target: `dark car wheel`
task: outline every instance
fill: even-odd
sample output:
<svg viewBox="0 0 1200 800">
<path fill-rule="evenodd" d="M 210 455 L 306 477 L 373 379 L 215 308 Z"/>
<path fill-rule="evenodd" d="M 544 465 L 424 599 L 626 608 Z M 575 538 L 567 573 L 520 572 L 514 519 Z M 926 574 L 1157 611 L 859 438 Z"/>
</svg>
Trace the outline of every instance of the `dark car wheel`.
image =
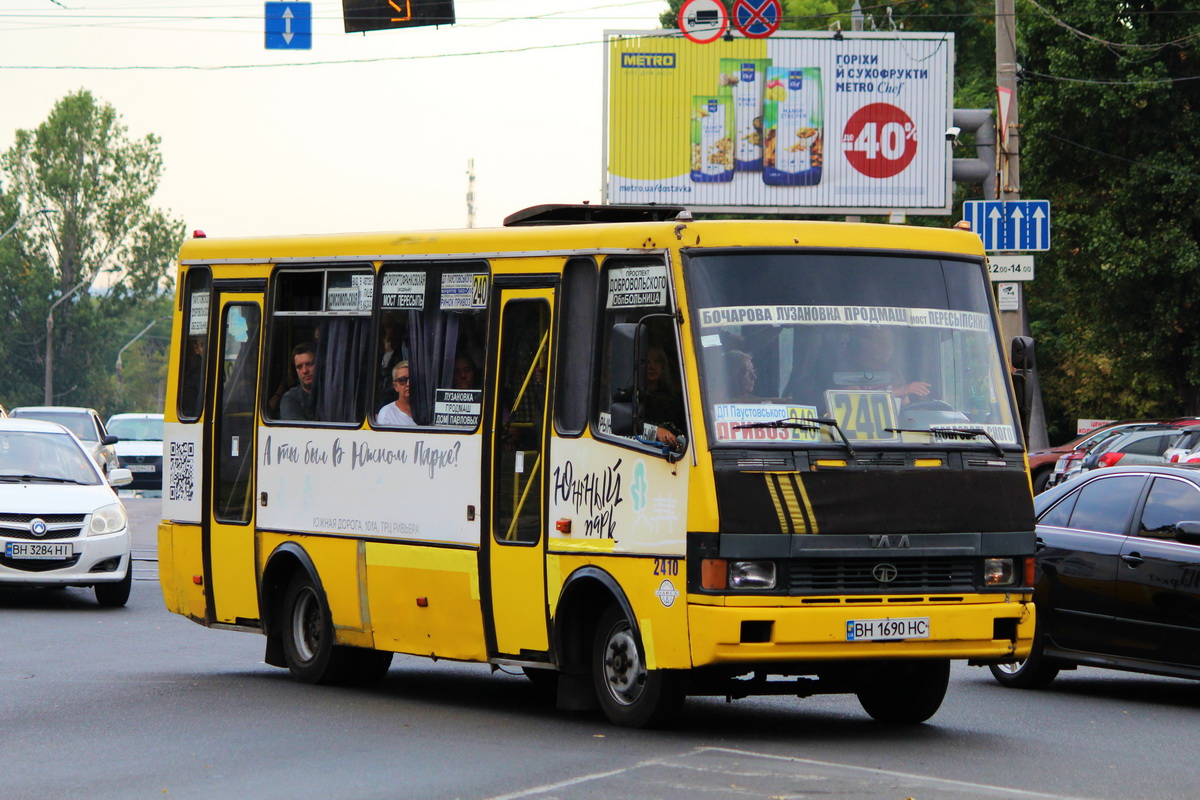
<svg viewBox="0 0 1200 800">
<path fill-rule="evenodd" d="M 93 588 L 98 604 L 104 607 L 120 607 L 125 606 L 131 593 L 132 577 L 132 565 L 130 564 L 124 577 L 120 582 L 95 584 Z"/>
<path fill-rule="evenodd" d="M 1060 671 L 1059 667 L 1045 661 L 1040 641 L 1035 641 L 1031 654 L 1026 660 L 1013 663 L 988 665 L 993 677 L 1002 685 L 1009 688 L 1030 689 L 1040 689 L 1050 684 Z"/>
</svg>

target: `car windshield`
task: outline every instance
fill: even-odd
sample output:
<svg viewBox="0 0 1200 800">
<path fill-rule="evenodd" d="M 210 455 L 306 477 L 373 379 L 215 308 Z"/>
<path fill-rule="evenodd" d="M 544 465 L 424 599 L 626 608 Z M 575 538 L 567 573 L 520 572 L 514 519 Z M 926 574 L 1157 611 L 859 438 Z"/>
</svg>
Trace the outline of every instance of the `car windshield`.
<svg viewBox="0 0 1200 800">
<path fill-rule="evenodd" d="M 99 484 L 100 480 L 90 458 L 69 435 L 61 433 L 25 431 L 0 431 L 0 482 L 39 482 L 72 483 L 91 485 Z"/>
<path fill-rule="evenodd" d="M 697 251 L 686 264 L 705 410 L 717 444 L 802 446 L 805 442 L 888 444 L 985 447 L 1014 446 L 1019 442 L 1007 373 L 995 331 L 987 285 L 979 263 L 947 258 L 878 254 Z"/>
<path fill-rule="evenodd" d="M 114 417 L 109 420 L 107 427 L 109 433 L 118 437 L 123 441 L 161 441 L 163 437 L 163 420 L 159 418 L 130 418 Z"/>
<path fill-rule="evenodd" d="M 74 433 L 80 440 L 88 442 L 98 442 L 98 434 L 89 414 L 85 413 L 44 410 L 19 410 L 11 416 L 33 419 L 57 423 Z"/>
</svg>

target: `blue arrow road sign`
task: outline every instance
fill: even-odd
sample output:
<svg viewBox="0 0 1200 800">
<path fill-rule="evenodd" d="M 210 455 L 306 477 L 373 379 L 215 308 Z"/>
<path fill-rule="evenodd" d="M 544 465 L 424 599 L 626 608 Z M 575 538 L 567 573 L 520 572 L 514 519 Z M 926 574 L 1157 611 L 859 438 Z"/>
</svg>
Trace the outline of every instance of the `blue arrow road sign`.
<svg viewBox="0 0 1200 800">
<path fill-rule="evenodd" d="M 312 49 L 312 21 L 311 2 L 265 2 L 265 49 Z"/>
<path fill-rule="evenodd" d="M 1049 249 L 1050 233 L 1050 204 L 1045 200 L 1025 201 L 965 201 L 964 206 L 964 219 L 970 222 L 972 230 L 981 236 L 986 251 L 1044 251 Z"/>
</svg>

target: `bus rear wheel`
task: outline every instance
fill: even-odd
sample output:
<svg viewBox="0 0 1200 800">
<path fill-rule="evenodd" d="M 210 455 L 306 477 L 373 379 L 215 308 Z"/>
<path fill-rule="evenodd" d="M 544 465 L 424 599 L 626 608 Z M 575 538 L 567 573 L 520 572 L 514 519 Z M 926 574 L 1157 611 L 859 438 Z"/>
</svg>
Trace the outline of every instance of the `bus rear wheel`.
<svg viewBox="0 0 1200 800">
<path fill-rule="evenodd" d="M 628 727 L 643 727 L 660 725 L 679 708 L 685 698 L 681 677 L 673 671 L 647 669 L 644 662 L 643 650 L 631 623 L 623 611 L 614 604 L 605 611 L 597 628 L 593 648 L 592 674 L 599 705 L 612 723 Z"/>
<path fill-rule="evenodd" d="M 947 660 L 897 662 L 884 669 L 873 669 L 866 683 L 858 690 L 857 695 L 862 707 L 872 718 L 883 723 L 906 724 L 922 723 L 932 717 L 940 707 L 948 686 L 951 663 Z"/>
<path fill-rule="evenodd" d="M 320 684 L 350 684 L 365 685 L 376 683 L 386 675 L 392 661 L 392 653 L 336 645 L 332 621 L 326 598 L 310 576 L 302 572 L 293 577 L 285 593 L 282 636 L 285 661 L 293 677 L 305 683 Z"/>
</svg>

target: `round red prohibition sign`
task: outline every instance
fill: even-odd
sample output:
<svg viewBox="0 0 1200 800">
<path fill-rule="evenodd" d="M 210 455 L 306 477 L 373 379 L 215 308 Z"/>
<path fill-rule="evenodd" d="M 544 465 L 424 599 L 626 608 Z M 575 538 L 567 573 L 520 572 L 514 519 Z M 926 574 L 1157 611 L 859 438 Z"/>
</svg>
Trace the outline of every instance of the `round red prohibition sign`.
<svg viewBox="0 0 1200 800">
<path fill-rule="evenodd" d="M 716 41 L 725 35 L 729 21 L 728 15 L 724 6 L 719 0 L 688 0 L 681 6 L 677 20 L 679 29 L 687 39 L 695 43 L 704 44 Z"/>
<path fill-rule="evenodd" d="M 782 9 L 780 0 L 736 0 L 732 11 L 734 26 L 748 38 L 765 38 L 776 32 L 780 27 L 782 16 Z"/>
<path fill-rule="evenodd" d="M 916 126 L 904 110 L 888 103 L 874 103 L 865 106 L 853 113 L 846 123 L 842 137 L 842 149 L 849 163 L 859 172 L 871 178 L 887 178 L 895 176 L 906 169 L 915 157 L 918 145 Z"/>
</svg>

